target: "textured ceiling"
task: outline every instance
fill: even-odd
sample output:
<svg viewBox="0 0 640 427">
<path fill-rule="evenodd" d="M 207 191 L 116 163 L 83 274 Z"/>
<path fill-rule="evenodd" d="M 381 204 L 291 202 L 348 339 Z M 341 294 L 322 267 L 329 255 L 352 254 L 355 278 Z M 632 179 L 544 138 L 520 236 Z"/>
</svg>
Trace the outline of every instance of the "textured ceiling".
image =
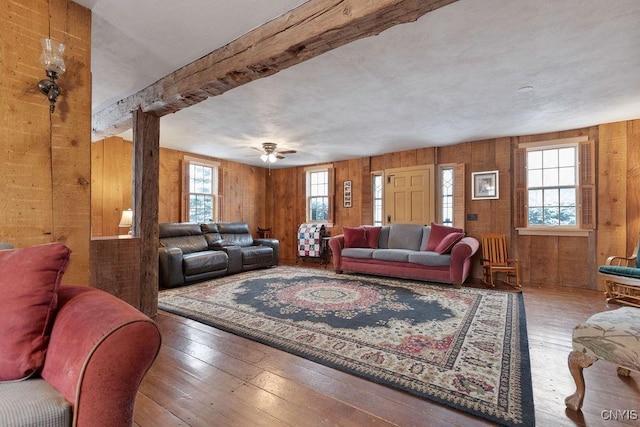
<svg viewBox="0 0 640 427">
<path fill-rule="evenodd" d="M 256 150 L 266 141 L 276 142 L 281 150 L 298 150 L 273 166 L 284 167 L 348 159 L 421 147 L 440 146 L 487 138 L 533 134 L 581 127 L 640 117 L 640 0 L 459 0 L 411 23 L 395 26 L 379 35 L 353 42 L 266 78 L 256 80 L 161 119 L 160 146 L 262 166 Z M 148 85 L 302 3 L 298 0 L 180 0 L 75 0 L 93 10 L 92 68 L 94 113 Z M 130 140 L 131 132 L 122 135 Z"/>
</svg>

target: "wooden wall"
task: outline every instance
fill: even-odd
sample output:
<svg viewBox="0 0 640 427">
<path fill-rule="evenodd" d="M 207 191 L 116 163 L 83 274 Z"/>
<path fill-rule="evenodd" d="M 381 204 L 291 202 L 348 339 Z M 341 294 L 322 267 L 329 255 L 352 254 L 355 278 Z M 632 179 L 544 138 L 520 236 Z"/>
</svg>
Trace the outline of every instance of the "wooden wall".
<svg viewBox="0 0 640 427">
<path fill-rule="evenodd" d="M 192 154 L 175 150 L 160 148 L 159 214 L 159 222 L 180 222 L 181 202 L 180 198 L 182 167 L 182 160 L 185 155 L 192 157 L 220 162 L 221 184 L 221 221 L 236 221 L 247 222 L 257 238 L 257 226 L 266 226 L 265 190 L 267 171 L 262 168 Z M 94 237 L 126 234 L 127 230 L 117 228 L 122 211 L 131 207 L 132 181 L 132 143 L 119 137 L 112 137 L 92 144 L 92 233 Z"/>
<path fill-rule="evenodd" d="M 603 283 L 597 283 L 596 269 L 610 254 L 631 254 L 640 230 L 640 197 L 634 186 L 640 181 L 640 119 L 548 134 L 500 138 L 461 143 L 454 146 L 418 149 L 333 163 L 336 173 L 334 226 L 330 234 L 340 234 L 343 226 L 353 226 L 372 223 L 371 190 L 371 172 L 392 168 L 431 164 L 465 163 L 466 189 L 465 214 L 477 214 L 477 220 L 465 221 L 464 228 L 469 235 L 479 238 L 485 232 L 499 232 L 508 235 L 511 253 L 520 260 L 524 284 L 551 286 L 559 285 L 588 289 L 603 289 Z M 586 135 L 596 141 L 598 152 L 598 229 L 585 237 L 549 236 L 522 236 L 513 229 L 512 154 L 518 143 L 572 137 Z M 277 169 L 268 174 L 266 169 L 220 160 L 221 165 L 223 221 L 247 221 L 254 233 L 258 225 L 272 227 L 274 237 L 281 240 L 281 255 L 283 259 L 294 260 L 297 228 L 305 219 L 305 167 Z M 130 197 L 131 175 L 125 171 L 130 165 L 130 143 L 118 137 L 94 144 L 93 157 L 98 166 L 94 166 L 94 229 L 118 233 L 119 210 L 130 206 L 125 202 Z M 180 221 L 181 158 L 187 153 L 161 148 L 160 206 L 159 211 L 160 222 Z M 471 172 L 499 170 L 499 200 L 471 200 Z M 343 180 L 352 180 L 353 208 L 345 208 L 341 205 Z M 478 254 L 474 261 L 473 278 L 481 278 L 481 267 Z M 97 185 L 96 175 L 101 175 L 102 184 Z"/>
<path fill-rule="evenodd" d="M 602 283 L 597 283 L 596 268 L 611 254 L 631 254 L 640 232 L 640 197 L 636 187 L 640 180 L 640 119 L 548 134 L 500 138 L 461 143 L 453 146 L 412 150 L 333 163 L 336 169 L 336 201 L 335 222 L 331 235 L 339 234 L 344 226 L 352 226 L 372 223 L 370 172 L 391 168 L 430 164 L 465 163 L 466 191 L 465 214 L 477 214 L 477 220 L 465 221 L 465 232 L 477 238 L 488 231 L 507 234 L 513 255 L 520 259 L 524 283 L 548 286 L 558 285 L 588 289 L 603 289 Z M 513 228 L 512 165 L 512 150 L 518 142 L 536 141 L 572 137 L 586 134 L 595 141 L 598 148 L 598 229 L 585 237 L 547 236 L 519 236 Z M 267 180 L 267 189 L 273 196 L 267 203 L 267 217 L 276 237 L 281 240 L 281 256 L 285 259 L 295 259 L 296 232 L 298 224 L 305 221 L 305 180 L 304 167 L 274 170 Z M 496 200 L 471 200 L 471 172 L 499 170 L 500 199 Z M 351 179 L 354 202 L 352 208 L 342 208 L 342 181 Z M 478 254 L 474 263 L 473 278 L 482 277 Z"/>
<path fill-rule="evenodd" d="M 119 137 L 112 137 L 96 142 L 91 145 L 91 176 L 92 180 L 91 203 L 92 209 L 91 232 L 93 237 L 123 235 L 128 233 L 129 229 L 118 227 L 123 209 L 132 209 L 132 155 L 133 144 Z"/>
<path fill-rule="evenodd" d="M 2 98 L 0 105 L 0 149 L 2 153 L 0 210 L 2 217 L 0 228 L 0 240 L 21 247 L 52 242 L 62 242 L 72 249 L 71 261 L 62 280 L 67 283 L 87 284 L 89 279 L 90 191 L 91 76 L 90 71 L 91 11 L 68 0 L 42 0 L 29 2 L 28 6 L 21 0 L 0 0 L 0 26 L 2 30 L 0 41 L 0 91 Z M 39 61 L 41 50 L 40 38 L 50 37 L 66 45 L 65 60 L 67 71 L 57 80 L 61 90 L 54 114 L 49 114 L 49 101 L 36 88 L 38 81 L 46 77 Z"/>
</svg>

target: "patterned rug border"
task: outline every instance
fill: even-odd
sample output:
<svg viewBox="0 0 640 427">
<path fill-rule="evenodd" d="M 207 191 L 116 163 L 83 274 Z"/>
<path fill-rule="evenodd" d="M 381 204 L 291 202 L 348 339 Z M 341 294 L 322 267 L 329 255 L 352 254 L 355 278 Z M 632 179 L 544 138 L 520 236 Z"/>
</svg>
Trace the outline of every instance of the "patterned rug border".
<svg viewBox="0 0 640 427">
<path fill-rule="evenodd" d="M 385 380 L 362 372 L 340 361 L 349 359 L 334 353 L 328 355 L 319 351 L 309 352 L 309 349 L 299 349 L 268 334 L 257 330 L 246 332 L 225 319 L 221 320 L 211 320 L 182 307 L 171 306 L 159 301 L 159 309 L 174 314 L 199 322 L 218 329 L 286 352 L 334 369 L 395 389 L 403 391 L 415 396 L 450 407 L 505 426 L 535 426 L 535 417 L 531 373 L 531 363 L 529 350 L 525 308 L 522 291 L 505 291 L 492 289 L 468 288 L 454 289 L 446 284 L 354 274 L 337 275 L 330 271 L 301 267 L 279 266 L 266 270 L 271 274 L 292 269 L 308 274 L 321 275 L 329 279 L 357 280 L 359 278 L 380 282 L 401 282 L 413 285 L 425 285 L 444 291 L 450 291 L 509 294 L 513 296 L 517 305 L 521 363 L 521 389 L 520 404 L 524 418 L 523 423 L 506 422 L 503 418 L 476 411 L 452 401 L 419 391 L 390 380 Z M 159 296 L 179 294 L 201 288 L 216 287 L 249 280 L 261 274 L 259 270 L 246 272 L 172 289 L 161 290 Z M 394 286 L 393 283 L 385 283 L 389 285 Z"/>
</svg>

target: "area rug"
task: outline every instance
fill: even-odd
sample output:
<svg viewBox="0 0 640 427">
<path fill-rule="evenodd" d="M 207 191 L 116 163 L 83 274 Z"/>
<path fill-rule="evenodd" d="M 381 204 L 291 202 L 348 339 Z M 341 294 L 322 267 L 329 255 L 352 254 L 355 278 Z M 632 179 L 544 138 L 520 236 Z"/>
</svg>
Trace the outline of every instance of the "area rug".
<svg viewBox="0 0 640 427">
<path fill-rule="evenodd" d="M 507 426 L 535 426 L 524 303 L 521 293 L 468 288 L 456 289 L 450 286 L 356 275 L 340 275 L 324 270 L 281 266 L 269 269 L 233 275 L 194 285 L 163 291 L 159 295 L 159 308 L 233 333 L 373 381 L 411 393 Z"/>
</svg>

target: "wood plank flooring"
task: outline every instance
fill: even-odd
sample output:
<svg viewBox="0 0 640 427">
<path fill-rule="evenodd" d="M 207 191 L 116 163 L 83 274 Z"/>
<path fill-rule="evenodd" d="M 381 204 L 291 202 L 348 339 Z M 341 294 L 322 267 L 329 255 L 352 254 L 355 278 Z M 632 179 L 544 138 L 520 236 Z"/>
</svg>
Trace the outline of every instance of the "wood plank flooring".
<svg viewBox="0 0 640 427">
<path fill-rule="evenodd" d="M 169 313 L 161 312 L 156 318 L 163 335 L 163 343 L 159 356 L 141 384 L 135 408 L 135 425 L 140 426 L 452 426 L 485 426 L 491 423 L 467 414 L 350 375 L 272 348 Z M 567 357 L 571 349 L 571 335 L 573 326 L 595 313 L 620 307 L 606 304 L 602 293 L 558 287 L 531 287 L 523 286 L 527 319 L 537 426 L 607 426 L 640 425 L 640 421 L 619 411 L 632 410 L 640 419 L 640 374 L 632 372 L 631 378 L 617 377 L 616 366 L 600 361 L 584 371 L 587 391 L 582 414 L 565 410 L 564 398 L 574 392 L 574 384 L 567 367 Z"/>
</svg>

